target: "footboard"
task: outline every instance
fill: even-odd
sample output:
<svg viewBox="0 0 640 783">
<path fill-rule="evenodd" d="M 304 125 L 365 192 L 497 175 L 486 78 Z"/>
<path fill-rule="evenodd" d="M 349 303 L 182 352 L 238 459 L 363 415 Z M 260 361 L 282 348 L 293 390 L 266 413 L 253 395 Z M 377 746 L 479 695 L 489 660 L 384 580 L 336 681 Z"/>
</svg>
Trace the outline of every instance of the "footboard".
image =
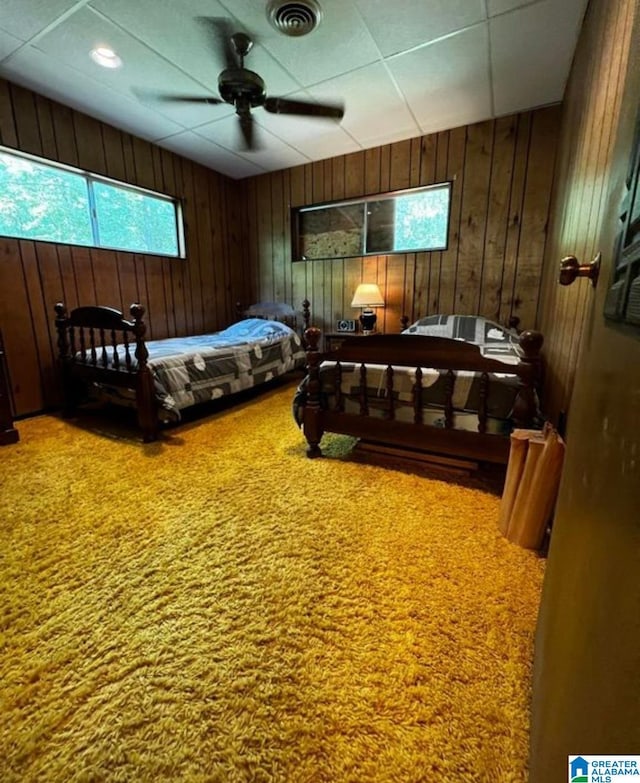
<svg viewBox="0 0 640 783">
<path fill-rule="evenodd" d="M 157 439 L 158 422 L 152 373 L 147 363 L 148 353 L 144 339 L 146 328 L 143 318 L 146 309 L 139 304 L 132 304 L 130 308 L 132 320 L 126 320 L 121 312 L 113 308 L 101 306 L 88 306 L 76 308 L 69 315 L 63 303 L 57 303 L 55 307 L 58 338 L 58 355 L 63 387 L 65 416 L 72 416 L 78 401 L 78 381 L 102 383 L 135 390 L 138 421 L 145 442 Z"/>
<path fill-rule="evenodd" d="M 345 339 L 338 349 L 329 354 L 318 352 L 320 330 L 313 328 L 306 331 L 308 371 L 302 429 L 308 442 L 308 457 L 321 456 L 320 442 L 325 431 L 340 433 L 385 444 L 490 462 L 507 463 L 510 443 L 508 434 L 491 433 L 489 410 L 494 379 L 489 376 L 504 375 L 518 377 L 510 417 L 515 427 L 532 427 L 537 415 L 536 381 L 539 375 L 540 350 L 543 340 L 540 332 L 523 332 L 519 339 L 523 354 L 520 363 L 511 365 L 483 356 L 478 346 L 446 338 L 415 335 L 375 335 L 359 340 Z M 459 372 L 474 373 L 479 383 L 476 431 L 455 428 L 454 394 Z M 441 408 L 441 427 L 426 422 L 424 401 L 427 385 L 423 380 L 426 367 L 444 379 L 444 396 Z M 401 420 L 395 377 L 399 368 L 409 368 L 412 380 L 409 420 Z M 347 410 L 342 384 L 342 369 L 345 364 L 355 365 L 359 376 L 356 410 Z M 373 401 L 367 391 L 371 365 L 383 366 L 382 394 Z M 331 362 L 333 381 L 329 404 L 322 386 L 321 365 L 324 361 Z"/>
</svg>

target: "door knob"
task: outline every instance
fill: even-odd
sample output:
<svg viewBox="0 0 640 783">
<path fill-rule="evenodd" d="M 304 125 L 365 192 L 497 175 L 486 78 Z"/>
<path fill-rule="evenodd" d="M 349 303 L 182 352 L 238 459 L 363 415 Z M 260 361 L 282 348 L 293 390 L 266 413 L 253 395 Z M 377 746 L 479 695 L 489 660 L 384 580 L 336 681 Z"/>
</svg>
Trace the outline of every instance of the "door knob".
<svg viewBox="0 0 640 783">
<path fill-rule="evenodd" d="M 569 285 L 573 283 L 577 277 L 586 277 L 590 279 L 593 287 L 595 287 L 597 283 L 600 268 L 601 258 L 601 254 L 599 251 L 592 262 L 587 264 L 580 264 L 577 258 L 571 255 L 563 258 L 560 265 L 560 269 L 558 281 L 561 285 Z"/>
</svg>

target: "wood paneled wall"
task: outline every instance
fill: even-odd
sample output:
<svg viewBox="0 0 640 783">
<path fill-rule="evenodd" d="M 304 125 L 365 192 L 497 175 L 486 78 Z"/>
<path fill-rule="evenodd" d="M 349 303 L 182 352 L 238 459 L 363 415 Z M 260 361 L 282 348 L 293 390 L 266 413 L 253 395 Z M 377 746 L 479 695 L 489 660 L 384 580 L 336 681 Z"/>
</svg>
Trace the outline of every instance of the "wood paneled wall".
<svg viewBox="0 0 640 783">
<path fill-rule="evenodd" d="M 54 303 L 63 300 L 70 309 L 80 304 L 106 304 L 127 311 L 131 303 L 137 300 L 147 306 L 148 334 L 153 338 L 219 329 L 229 324 L 235 316 L 235 300 L 245 295 L 241 245 L 238 183 L 190 161 L 10 83 L 0 79 L 0 140 L 1 144 L 174 196 L 182 201 L 185 222 L 187 259 L 179 259 L 67 246 L 54 243 L 0 239 L 0 328 L 3 332 L 17 414 L 31 413 L 58 403 L 55 363 Z"/>
<path fill-rule="evenodd" d="M 338 318 L 359 316 L 349 305 L 355 288 L 362 279 L 378 281 L 388 306 L 378 312 L 380 329 L 397 331 L 402 313 L 413 319 L 434 312 L 480 313 L 502 322 L 517 314 L 523 328 L 535 326 L 560 113 L 555 106 L 459 128 L 235 182 L 183 158 L 10 83 L 0 80 L 0 143 L 180 198 L 185 214 L 187 253 L 186 260 L 0 238 L 1 327 L 4 337 L 18 416 L 58 405 L 52 304 L 62 299 L 70 309 L 78 304 L 101 303 L 125 309 L 135 300 L 147 305 L 150 338 L 218 329 L 233 321 L 235 301 L 276 300 L 299 304 L 308 295 L 316 324 L 329 331 Z M 291 263 L 291 207 L 447 181 L 454 181 L 449 241 L 447 251 Z"/>
<path fill-rule="evenodd" d="M 609 174 L 620 108 L 620 87 L 626 71 L 635 0 L 590 3 L 576 52 L 564 100 L 558 155 L 558 173 L 553 195 L 549 237 L 546 250 L 538 323 L 545 336 L 546 374 L 544 408 L 553 419 L 568 411 L 584 333 L 589 326 L 596 293 L 586 280 L 579 280 L 569 287 L 560 287 L 557 282 L 559 263 L 564 256 L 575 255 L 583 263 L 590 262 L 599 251 L 610 256 L 613 249 L 598 246 L 609 179 Z M 607 285 L 609 281 L 601 279 L 598 285 Z"/>
<path fill-rule="evenodd" d="M 560 114 L 558 105 L 408 140 L 260 176 L 243 181 L 246 206 L 246 261 L 253 274 L 252 290 L 258 298 L 301 302 L 306 294 L 310 299 L 315 324 L 330 331 L 338 318 L 357 318 L 360 312 L 349 307 L 356 285 L 363 280 L 379 282 L 387 306 L 378 312 L 378 327 L 388 331 L 398 331 L 402 313 L 413 319 L 436 312 L 480 314 L 505 323 L 512 315 L 520 316 L 522 328 L 534 327 L 539 294 Z M 453 180 L 451 218 L 448 251 L 291 263 L 290 208 L 435 183 Z"/>
</svg>

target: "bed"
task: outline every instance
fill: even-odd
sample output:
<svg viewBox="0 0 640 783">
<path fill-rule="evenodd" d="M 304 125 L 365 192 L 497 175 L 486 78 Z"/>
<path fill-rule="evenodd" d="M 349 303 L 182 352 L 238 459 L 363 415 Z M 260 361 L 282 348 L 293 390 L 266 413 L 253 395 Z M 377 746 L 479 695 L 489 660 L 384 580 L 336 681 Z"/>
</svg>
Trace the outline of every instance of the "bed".
<svg viewBox="0 0 640 783">
<path fill-rule="evenodd" d="M 63 302 L 55 305 L 59 363 L 63 392 L 63 415 L 72 417 L 88 391 L 106 401 L 135 408 L 144 442 L 157 440 L 161 422 L 179 421 L 185 408 L 236 393 L 267 382 L 290 371 L 305 366 L 303 335 L 310 322 L 310 302 L 304 300 L 301 321 L 295 309 L 281 303 L 258 303 L 243 311 L 238 307 L 241 318 L 225 330 L 209 334 L 145 341 L 146 325 L 144 321 L 145 308 L 137 302 L 130 307 L 131 320 L 126 320 L 120 310 L 103 306 L 80 306 L 68 313 Z"/>
<path fill-rule="evenodd" d="M 321 332 L 313 327 L 307 330 L 307 374 L 296 393 L 294 401 L 294 415 L 308 442 L 307 456 L 321 457 L 321 440 L 325 432 L 348 434 L 365 442 L 455 458 L 504 464 L 508 462 L 511 432 L 514 427 L 533 428 L 542 424 L 538 403 L 542 334 L 534 331 L 518 332 L 476 316 L 436 315 L 419 320 L 398 334 L 372 335 L 365 338 L 346 338 L 336 350 L 326 353 L 319 351 Z"/>
</svg>

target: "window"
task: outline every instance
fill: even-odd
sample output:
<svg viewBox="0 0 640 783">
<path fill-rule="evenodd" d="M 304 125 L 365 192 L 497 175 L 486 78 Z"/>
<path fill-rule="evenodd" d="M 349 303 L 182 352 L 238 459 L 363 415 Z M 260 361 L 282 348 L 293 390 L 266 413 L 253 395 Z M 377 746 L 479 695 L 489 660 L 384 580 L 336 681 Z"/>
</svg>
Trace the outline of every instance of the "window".
<svg viewBox="0 0 640 783">
<path fill-rule="evenodd" d="M 294 209 L 294 260 L 308 260 L 379 254 L 443 250 L 447 249 L 451 183 L 444 183 L 427 187 L 374 196 L 356 201 L 346 201 Z"/>
<path fill-rule="evenodd" d="M 116 182 L 99 176 L 0 148 L 0 235 L 30 239 L 171 256 L 184 256 L 184 247 L 181 214 L 178 202 L 167 196 Z"/>
</svg>

